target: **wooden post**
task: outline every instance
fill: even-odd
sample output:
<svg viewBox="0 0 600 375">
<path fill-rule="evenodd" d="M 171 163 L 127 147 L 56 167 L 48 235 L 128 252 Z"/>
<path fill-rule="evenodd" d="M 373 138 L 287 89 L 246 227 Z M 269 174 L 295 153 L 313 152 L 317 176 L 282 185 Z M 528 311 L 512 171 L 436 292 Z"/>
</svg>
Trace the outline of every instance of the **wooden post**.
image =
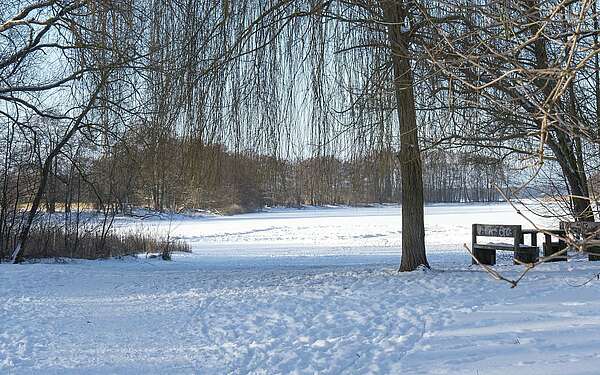
<svg viewBox="0 0 600 375">
<path fill-rule="evenodd" d="M 472 224 L 472 245 L 471 247 L 474 258 L 475 256 L 479 261 L 480 259 L 479 254 L 475 246 L 477 242 L 477 224 Z M 478 263 L 474 260 L 476 259 L 472 259 L 472 264 L 476 264 Z"/>
<path fill-rule="evenodd" d="M 544 257 L 549 257 L 557 252 L 562 250 L 566 247 L 566 243 L 560 239 L 558 242 L 553 242 L 550 234 L 544 233 L 545 239 L 543 246 L 543 253 Z M 558 257 L 547 261 L 549 262 L 567 261 L 567 254 L 564 254 L 564 256 Z"/>
<path fill-rule="evenodd" d="M 591 261 L 600 261 L 600 248 L 599 246 L 596 246 L 587 248 L 585 250 L 591 254 L 588 254 L 588 260 Z"/>
<path fill-rule="evenodd" d="M 496 250 L 494 249 L 480 249 L 479 252 L 479 256 L 478 258 L 481 263 L 481 264 L 488 265 L 495 265 L 496 263 Z"/>
</svg>

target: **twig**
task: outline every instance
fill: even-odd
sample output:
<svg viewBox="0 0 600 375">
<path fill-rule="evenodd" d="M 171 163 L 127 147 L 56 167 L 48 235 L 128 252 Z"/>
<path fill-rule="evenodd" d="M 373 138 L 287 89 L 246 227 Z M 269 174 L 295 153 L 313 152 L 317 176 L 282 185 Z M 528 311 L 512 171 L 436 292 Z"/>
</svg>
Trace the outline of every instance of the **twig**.
<svg viewBox="0 0 600 375">
<path fill-rule="evenodd" d="M 522 275 L 516 280 L 512 280 L 505 277 L 497 271 L 487 265 L 481 263 L 477 257 L 473 253 L 465 242 L 464 246 L 471 256 L 476 262 L 482 268 L 495 279 L 499 281 L 503 281 L 507 282 L 511 284 L 511 288 L 515 288 L 524 275 Z M 526 272 L 522 273 L 525 274 Z"/>
<path fill-rule="evenodd" d="M 581 287 L 586 285 L 591 282 L 595 279 L 600 280 L 600 273 L 598 273 L 596 274 L 583 283 L 581 284 L 576 284 L 574 285 L 567 282 L 568 285 L 572 287 Z"/>
</svg>

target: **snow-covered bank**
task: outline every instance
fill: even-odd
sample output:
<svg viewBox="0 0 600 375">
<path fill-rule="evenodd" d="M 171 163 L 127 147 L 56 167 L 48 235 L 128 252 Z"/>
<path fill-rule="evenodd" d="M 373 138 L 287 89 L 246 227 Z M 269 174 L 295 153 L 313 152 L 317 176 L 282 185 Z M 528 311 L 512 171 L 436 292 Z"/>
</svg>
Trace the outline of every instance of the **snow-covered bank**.
<svg viewBox="0 0 600 375">
<path fill-rule="evenodd" d="M 471 222 L 503 223 L 518 219 L 506 205 L 434 206 L 427 209 L 428 244 L 433 271 L 398 274 L 399 208 L 332 209 L 276 212 L 232 217 L 150 222 L 156 232 L 169 227 L 173 235 L 193 241 L 194 254 L 176 254 L 173 262 L 139 259 L 12 265 L 0 264 L 0 373 L 5 374 L 316 374 L 597 374 L 600 367 L 600 280 L 582 285 L 600 270 L 600 264 L 583 261 L 547 264 L 535 270 L 515 289 L 490 279 L 488 275 L 469 265 L 469 259 L 459 247 L 469 240 Z M 498 268 L 512 276 L 521 269 L 505 257 Z M 139 224 L 126 218 L 118 223 L 123 230 Z"/>
</svg>

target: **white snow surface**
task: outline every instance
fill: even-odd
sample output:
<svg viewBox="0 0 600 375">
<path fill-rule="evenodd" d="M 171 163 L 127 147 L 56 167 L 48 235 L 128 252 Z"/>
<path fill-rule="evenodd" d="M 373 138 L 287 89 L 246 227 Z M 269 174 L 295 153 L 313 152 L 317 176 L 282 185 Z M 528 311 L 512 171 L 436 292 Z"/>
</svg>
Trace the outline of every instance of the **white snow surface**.
<svg viewBox="0 0 600 375">
<path fill-rule="evenodd" d="M 396 273 L 400 254 L 400 207 L 276 209 L 267 212 L 227 217 L 182 217 L 142 220 L 119 218 L 116 224 L 119 230 L 146 230 L 190 241 L 193 254 L 176 254 L 172 262 L 146 258 L 94 261 L 44 262 L 20 265 L 0 264 L 0 374 L 476 374 L 600 374 L 600 281 L 593 276 L 600 272 L 600 263 L 579 260 L 546 264 L 532 271 L 516 289 L 494 279 L 471 263 L 461 244 L 470 242 L 471 223 L 519 223 L 530 226 L 507 204 L 479 205 L 435 205 L 426 207 L 426 242 L 432 270 Z M 523 269 L 512 264 L 512 254 L 506 253 L 495 268 L 513 278 Z"/>
</svg>

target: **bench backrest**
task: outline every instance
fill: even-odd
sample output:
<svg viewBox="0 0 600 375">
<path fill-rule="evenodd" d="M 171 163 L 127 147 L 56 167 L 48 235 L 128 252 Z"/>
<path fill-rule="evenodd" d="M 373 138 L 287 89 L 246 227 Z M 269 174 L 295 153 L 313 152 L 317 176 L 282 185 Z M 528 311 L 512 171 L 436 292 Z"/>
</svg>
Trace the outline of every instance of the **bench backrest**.
<svg viewBox="0 0 600 375">
<path fill-rule="evenodd" d="M 472 241 L 473 245 L 477 244 L 477 236 L 486 237 L 509 237 L 514 239 L 513 243 L 515 250 L 519 248 L 519 246 L 522 241 L 522 229 L 520 225 L 502 225 L 480 224 L 472 224 Z"/>
</svg>

